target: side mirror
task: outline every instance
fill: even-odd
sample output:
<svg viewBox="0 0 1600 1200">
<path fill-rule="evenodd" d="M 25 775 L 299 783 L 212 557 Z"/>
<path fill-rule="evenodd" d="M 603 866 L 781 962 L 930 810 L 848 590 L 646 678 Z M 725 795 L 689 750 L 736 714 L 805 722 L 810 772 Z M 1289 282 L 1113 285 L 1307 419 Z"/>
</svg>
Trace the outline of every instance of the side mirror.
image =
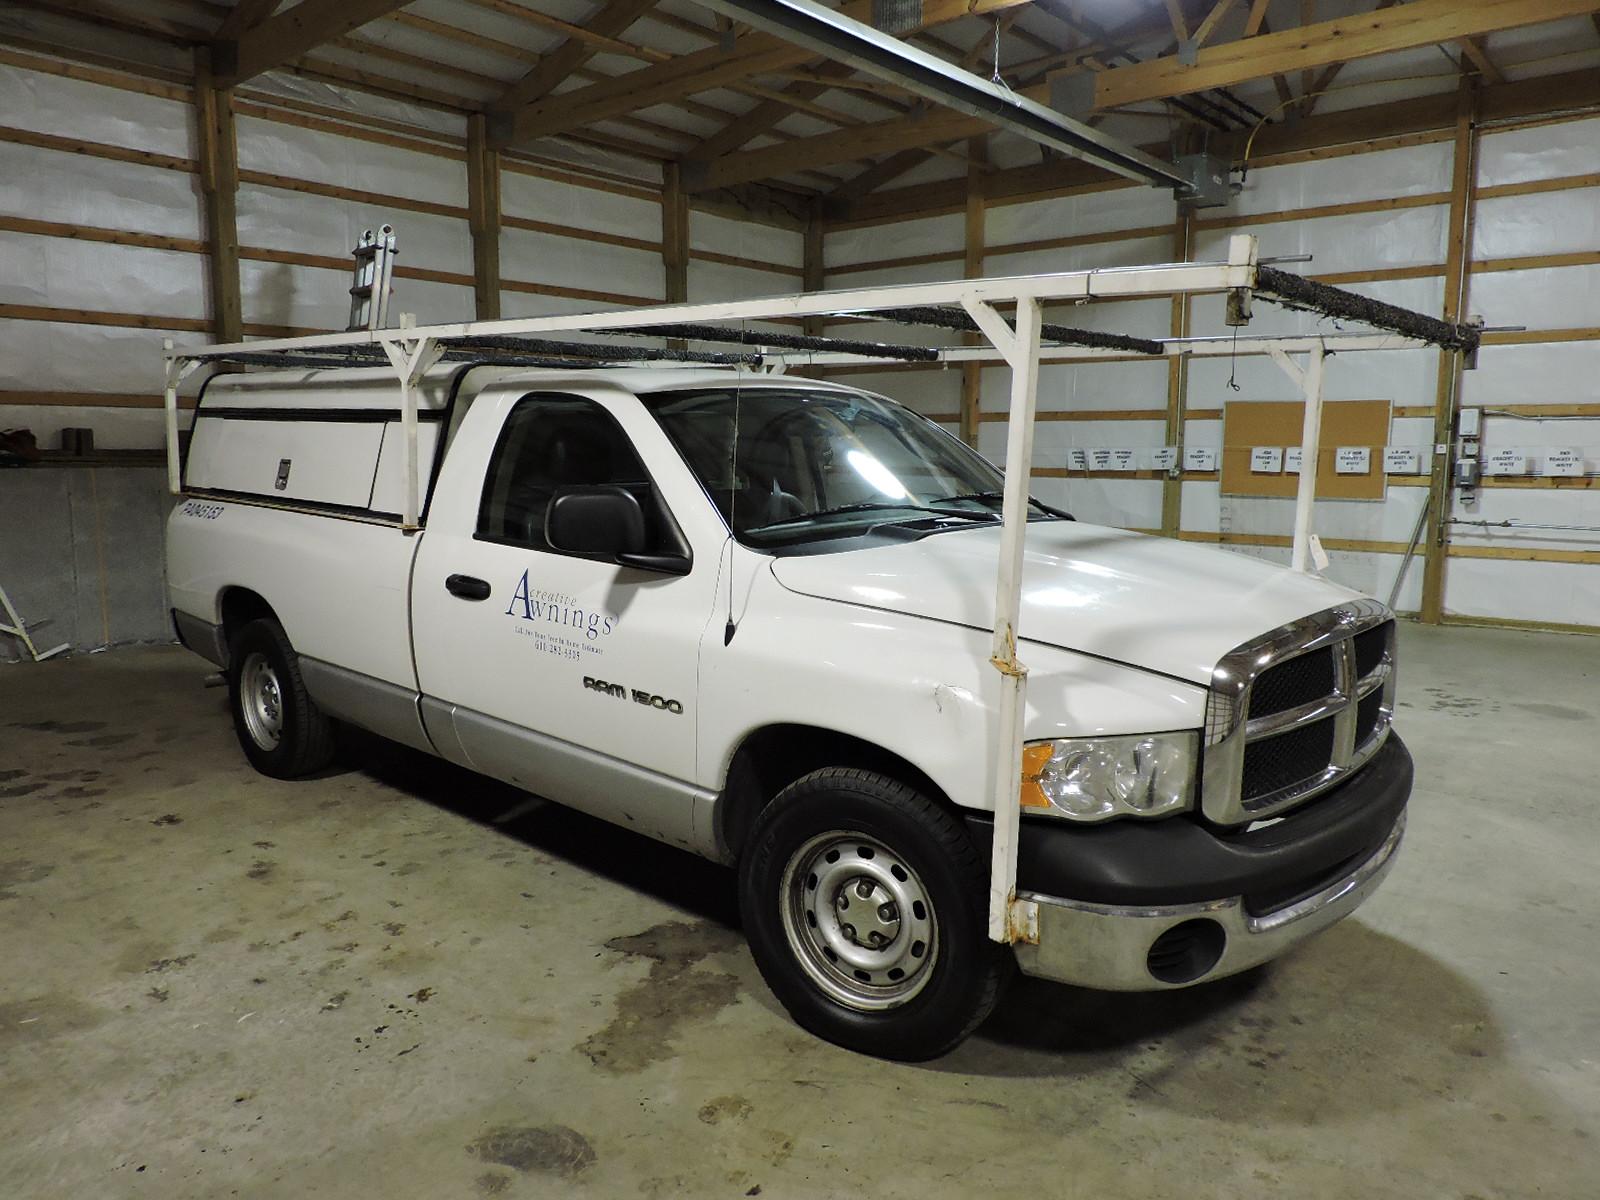
<svg viewBox="0 0 1600 1200">
<path fill-rule="evenodd" d="M 620 565 L 670 574 L 687 575 L 691 561 L 685 556 L 675 554 L 659 555 L 643 553 L 646 542 L 645 519 L 638 499 L 624 488 L 613 485 L 563 487 L 555 493 L 546 512 L 545 540 L 555 550 L 613 560 Z"/>
</svg>

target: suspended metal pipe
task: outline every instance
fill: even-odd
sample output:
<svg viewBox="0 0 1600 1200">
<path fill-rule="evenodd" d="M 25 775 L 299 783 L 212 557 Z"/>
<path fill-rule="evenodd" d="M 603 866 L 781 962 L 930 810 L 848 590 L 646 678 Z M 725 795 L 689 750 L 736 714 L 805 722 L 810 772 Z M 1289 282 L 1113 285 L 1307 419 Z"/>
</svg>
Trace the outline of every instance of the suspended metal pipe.
<svg viewBox="0 0 1600 1200">
<path fill-rule="evenodd" d="M 940 105 L 988 121 L 999 128 L 1132 180 L 1164 187 L 1185 188 L 1191 181 L 1177 168 L 1132 145 L 962 69 L 906 43 L 809 0 L 697 0 L 705 8 L 899 86 Z"/>
</svg>

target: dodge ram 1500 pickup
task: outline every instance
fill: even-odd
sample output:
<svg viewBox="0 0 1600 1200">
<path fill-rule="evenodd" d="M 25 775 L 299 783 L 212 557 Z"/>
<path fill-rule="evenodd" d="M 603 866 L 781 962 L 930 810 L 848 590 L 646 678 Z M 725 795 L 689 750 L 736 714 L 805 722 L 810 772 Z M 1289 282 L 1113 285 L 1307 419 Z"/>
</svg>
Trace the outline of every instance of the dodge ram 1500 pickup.
<svg viewBox="0 0 1600 1200">
<path fill-rule="evenodd" d="M 1188 986 L 1256 966 L 1353 911 L 1392 866 L 1411 784 L 1411 758 L 1390 727 L 1396 678 L 1394 616 L 1381 604 L 1314 576 L 1210 548 L 1086 523 L 1032 501 L 1019 626 L 1029 668 L 1016 887 L 1039 910 L 1036 934 L 1013 947 L 989 940 L 985 923 L 999 680 L 989 661 L 1002 472 L 951 434 L 899 404 L 853 388 L 785 377 L 700 368 L 537 369 L 458 364 L 430 369 L 420 384 L 421 529 L 400 528 L 406 450 L 391 371 L 360 368 L 219 374 L 204 388 L 168 533 L 168 567 L 176 631 L 187 646 L 226 670 L 238 742 L 257 770 L 288 779 L 326 764 L 339 720 L 736 868 L 744 925 L 761 974 L 797 1022 L 821 1036 L 869 1054 L 916 1060 L 948 1051 L 986 1018 L 1012 970 L 1092 988 L 1135 990 Z"/>
</svg>

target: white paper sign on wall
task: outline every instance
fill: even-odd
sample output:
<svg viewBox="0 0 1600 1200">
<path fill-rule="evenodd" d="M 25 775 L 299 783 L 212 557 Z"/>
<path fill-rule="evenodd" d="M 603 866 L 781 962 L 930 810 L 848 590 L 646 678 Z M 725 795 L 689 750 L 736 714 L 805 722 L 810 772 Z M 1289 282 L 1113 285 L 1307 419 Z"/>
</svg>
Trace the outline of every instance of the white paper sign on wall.
<svg viewBox="0 0 1600 1200">
<path fill-rule="evenodd" d="M 1530 459 L 1521 448 L 1512 447 L 1495 450 L 1484 456 L 1484 470 L 1486 474 L 1498 476 L 1528 474 Z"/>
<path fill-rule="evenodd" d="M 1417 449 L 1409 447 L 1388 446 L 1384 447 L 1384 470 L 1386 474 L 1418 474 L 1421 470 L 1421 457 Z"/>
<path fill-rule="evenodd" d="M 1302 448 L 1297 446 L 1284 448 L 1284 472 L 1290 474 L 1300 474 L 1303 458 Z"/>
<path fill-rule="evenodd" d="M 1549 449 L 1545 454 L 1543 474 L 1551 476 L 1581 476 L 1584 472 L 1585 462 L 1581 449 L 1574 447 L 1558 447 Z"/>
<path fill-rule="evenodd" d="M 1083 471 L 1088 470 L 1088 458 L 1086 450 L 1082 448 L 1068 448 L 1068 470 Z"/>
<path fill-rule="evenodd" d="M 1177 463 L 1177 447 L 1168 446 L 1155 448 L 1150 451 L 1151 468 L 1160 471 L 1171 470 Z"/>
<path fill-rule="evenodd" d="M 1132 472 L 1138 469 L 1139 451 L 1134 448 L 1113 448 L 1111 452 L 1112 456 L 1112 470 L 1122 472 Z"/>
<path fill-rule="evenodd" d="M 1335 454 L 1335 463 L 1336 473 L 1350 475 L 1364 475 L 1370 473 L 1371 460 L 1370 447 L 1338 447 Z"/>
<path fill-rule="evenodd" d="M 1091 448 L 1088 452 L 1091 468 L 1096 471 L 1107 471 L 1112 469 L 1113 451 L 1108 448 Z"/>
<path fill-rule="evenodd" d="M 1254 447 L 1251 451 L 1251 457 L 1250 461 L 1251 471 L 1255 473 L 1279 473 L 1282 469 L 1284 452 L 1282 447 Z"/>
<path fill-rule="evenodd" d="M 1184 469 L 1188 471 L 1203 472 L 1215 471 L 1217 467 L 1217 453 L 1214 448 L 1204 447 L 1185 447 L 1183 459 Z"/>
</svg>

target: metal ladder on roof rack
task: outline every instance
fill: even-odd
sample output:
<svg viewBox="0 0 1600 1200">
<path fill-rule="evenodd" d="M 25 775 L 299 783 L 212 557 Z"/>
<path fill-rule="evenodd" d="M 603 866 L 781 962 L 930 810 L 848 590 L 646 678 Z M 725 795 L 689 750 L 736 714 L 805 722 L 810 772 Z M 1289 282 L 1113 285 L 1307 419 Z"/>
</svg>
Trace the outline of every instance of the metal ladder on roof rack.
<svg viewBox="0 0 1600 1200">
<path fill-rule="evenodd" d="M 392 225 L 385 224 L 376 231 L 369 229 L 364 231 L 352 252 L 355 259 L 354 278 L 350 291 L 352 299 L 348 331 L 384 329 L 388 327 L 388 308 L 391 291 L 393 260 L 396 254 L 396 235 Z"/>
<path fill-rule="evenodd" d="M 0 622 L 0 633 L 10 634 L 18 638 L 35 663 L 47 659 L 70 649 L 70 644 L 64 643 L 43 652 L 39 651 L 27 630 L 27 625 L 19 615 L 3 587 L 0 587 L 0 605 L 10 623 Z"/>
</svg>

